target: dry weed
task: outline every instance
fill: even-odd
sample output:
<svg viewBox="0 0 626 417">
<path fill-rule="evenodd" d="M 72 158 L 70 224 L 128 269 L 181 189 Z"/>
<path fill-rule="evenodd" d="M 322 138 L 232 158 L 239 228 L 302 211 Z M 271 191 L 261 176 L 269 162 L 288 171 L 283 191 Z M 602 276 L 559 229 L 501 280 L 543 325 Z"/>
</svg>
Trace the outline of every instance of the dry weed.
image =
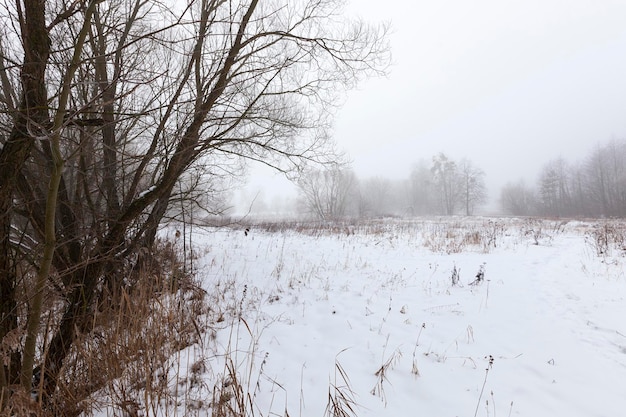
<svg viewBox="0 0 626 417">
<path fill-rule="evenodd" d="M 348 376 L 345 370 L 337 360 L 335 362 L 335 368 L 334 381 L 330 383 L 328 395 L 328 402 L 324 413 L 324 417 L 356 417 L 357 415 L 356 410 L 357 404 L 355 400 L 355 394 L 351 387 L 351 384 Z"/>
</svg>

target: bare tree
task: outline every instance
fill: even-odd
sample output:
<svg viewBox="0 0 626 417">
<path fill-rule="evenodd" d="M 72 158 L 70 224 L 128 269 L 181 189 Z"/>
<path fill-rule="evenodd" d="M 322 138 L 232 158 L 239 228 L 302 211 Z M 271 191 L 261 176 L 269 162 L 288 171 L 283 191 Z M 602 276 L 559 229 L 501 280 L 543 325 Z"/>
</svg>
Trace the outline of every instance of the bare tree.
<svg viewBox="0 0 626 417">
<path fill-rule="evenodd" d="M 537 205 L 535 192 L 522 181 L 521 180 L 515 183 L 509 183 L 502 188 L 500 198 L 500 203 L 503 209 L 508 213 L 517 216 L 526 216 L 536 214 L 536 207 Z"/>
<path fill-rule="evenodd" d="M 383 216 L 400 214 L 404 212 L 406 205 L 402 198 L 403 190 L 400 183 L 393 180 L 381 177 L 374 177 L 359 181 L 359 216 Z"/>
<path fill-rule="evenodd" d="M 0 143 L 0 338 L 25 334 L 26 346 L 8 351 L 0 348 L 0 392 L 4 407 L 14 391 L 7 388 L 19 384 L 28 392 L 33 382 L 39 383 L 42 405 L 51 408 L 69 360 L 80 361 L 76 343 L 86 343 L 93 330 L 96 311 L 115 307 L 123 290 L 141 286 L 139 270 L 149 264 L 159 225 L 175 212 L 171 204 L 200 192 L 211 193 L 222 178 L 238 174 L 247 158 L 287 171 L 300 165 L 303 161 L 332 159 L 332 147 L 326 132 L 337 94 L 367 75 L 381 74 L 388 61 L 384 27 L 374 27 L 342 18 L 340 0 L 267 1 L 256 0 L 124 1 L 75 0 L 71 1 L 17 0 L 0 4 L 0 98 L 2 135 Z M 45 313 L 49 325 L 45 338 L 38 321 Z M 65 379 L 85 377 L 89 371 Z"/>
<path fill-rule="evenodd" d="M 354 198 L 357 184 L 355 175 L 352 170 L 346 168 L 339 164 L 331 164 L 331 166 L 321 169 L 309 169 L 303 172 L 299 177 L 297 181 L 298 186 L 303 198 L 307 211 L 321 220 L 328 220 L 337 219 L 347 214 L 348 205 Z"/>
<path fill-rule="evenodd" d="M 592 211 L 597 215 L 612 216 L 626 216 L 626 142 L 612 141 L 603 146 L 599 146 L 593 150 L 586 162 L 585 174 L 586 182 L 586 194 L 590 202 L 593 207 Z"/>
<path fill-rule="evenodd" d="M 594 216 L 592 201 L 588 198 L 587 187 L 586 172 L 584 164 L 580 163 L 576 164 L 570 164 L 569 171 L 570 172 L 569 179 L 570 200 L 571 204 L 570 210 L 573 215 Z"/>
<path fill-rule="evenodd" d="M 440 205 L 446 215 L 453 215 L 461 199 L 461 184 L 459 180 L 458 168 L 456 163 L 441 152 L 433 158 L 431 169 L 434 182 L 437 188 L 437 192 L 439 196 Z"/>
<path fill-rule="evenodd" d="M 435 210 L 434 204 L 435 190 L 435 184 L 432 172 L 427 161 L 423 160 L 413 166 L 408 182 L 409 208 L 409 213 L 416 215 L 421 215 L 432 214 Z"/>
<path fill-rule="evenodd" d="M 487 192 L 484 179 L 485 175 L 484 171 L 474 166 L 471 161 L 464 159 L 460 161 L 458 173 L 461 185 L 462 195 L 462 199 L 465 210 L 465 214 L 469 216 L 473 214 L 476 207 L 477 206 L 485 203 L 487 198 Z"/>
<path fill-rule="evenodd" d="M 569 174 L 569 170 L 566 162 L 561 158 L 551 161 L 545 165 L 540 176 L 540 181 L 539 190 L 542 209 L 544 214 L 552 216 L 563 216 L 571 214 L 571 199 L 569 187 L 570 183 Z"/>
</svg>

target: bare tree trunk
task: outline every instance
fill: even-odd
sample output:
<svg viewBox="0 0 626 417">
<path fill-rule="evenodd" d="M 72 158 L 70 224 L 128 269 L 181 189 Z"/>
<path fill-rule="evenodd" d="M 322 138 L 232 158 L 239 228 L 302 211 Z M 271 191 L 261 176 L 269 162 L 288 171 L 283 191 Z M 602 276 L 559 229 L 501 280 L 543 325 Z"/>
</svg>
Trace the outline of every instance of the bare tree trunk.
<svg viewBox="0 0 626 417">
<path fill-rule="evenodd" d="M 70 96 L 72 80 L 80 62 L 83 45 L 91 26 L 91 17 L 99 0 L 92 0 L 85 12 L 83 24 L 76 43 L 72 59 L 64 76 L 62 89 L 59 98 L 58 110 L 55 115 L 54 122 L 49 137 L 52 160 L 52 168 L 46 201 L 44 249 L 33 291 L 31 304 L 27 320 L 26 338 L 23 351 L 21 378 L 20 383 L 27 392 L 31 388 L 36 348 L 36 342 L 39 331 L 45 285 L 49 275 L 56 246 L 56 219 L 59 188 L 62 179 L 64 162 L 61 150 L 61 133 L 65 118 L 67 104 Z"/>
<path fill-rule="evenodd" d="M 117 175 L 117 150 L 115 133 L 116 123 L 115 125 L 114 107 L 117 84 L 114 79 L 112 83 L 108 77 L 106 57 L 106 36 L 96 9 L 95 18 L 95 27 L 98 32 L 94 47 L 98 52 L 95 58 L 95 74 L 102 97 L 102 112 L 103 124 L 102 131 L 103 153 L 102 183 L 106 197 L 107 215 L 107 220 L 112 221 L 119 213 L 120 205 L 116 181 Z M 118 64 L 116 64 L 114 78 L 118 75 L 119 69 Z M 126 31 L 121 42 L 125 39 Z"/>
<path fill-rule="evenodd" d="M 18 1 L 18 10 L 24 46 L 24 59 L 21 71 L 22 95 L 11 134 L 0 152 L 0 226 L 0 314 L 0 339 L 4 338 L 8 333 L 17 328 L 17 303 L 15 289 L 17 285 L 16 255 L 11 242 L 11 231 L 14 193 L 23 167 L 29 156 L 34 143 L 34 137 L 49 120 L 45 74 L 47 62 L 50 51 L 50 42 L 45 23 L 45 0 L 24 0 L 24 15 Z M 6 394 L 7 385 L 15 384 L 20 377 L 18 371 L 20 357 L 12 355 L 10 369 L 3 367 L 0 390 L 0 394 Z"/>
</svg>

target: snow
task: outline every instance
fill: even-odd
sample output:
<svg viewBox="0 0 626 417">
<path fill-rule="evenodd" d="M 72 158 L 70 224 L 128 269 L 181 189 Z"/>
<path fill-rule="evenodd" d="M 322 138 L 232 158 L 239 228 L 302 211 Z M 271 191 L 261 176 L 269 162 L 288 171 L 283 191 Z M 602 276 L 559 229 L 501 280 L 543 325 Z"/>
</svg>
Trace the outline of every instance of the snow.
<svg viewBox="0 0 626 417">
<path fill-rule="evenodd" d="M 189 347 L 178 356 L 180 376 L 191 375 L 191 365 L 203 362 L 203 369 L 193 371 L 203 383 L 189 384 L 177 407 L 169 415 L 211 415 L 210 403 L 225 383 L 225 364 L 231 359 L 237 378 L 255 404 L 254 416 L 323 416 L 330 396 L 343 393 L 353 404 L 355 416 L 411 416 L 617 416 L 626 408 L 626 299 L 623 250 L 617 246 L 599 256 L 594 235 L 598 222 L 563 222 L 515 219 L 454 218 L 412 221 L 390 220 L 322 229 L 264 231 L 260 226 L 248 231 L 222 228 L 193 233 L 194 246 L 202 254 L 196 262 L 199 276 L 211 297 L 215 315 L 204 324 L 212 328 L 202 343 Z M 470 285 L 482 265 L 485 271 L 482 283 Z M 452 286 L 453 267 L 460 271 L 460 285 Z"/>
<path fill-rule="evenodd" d="M 137 195 L 137 198 L 140 199 L 144 197 L 148 194 L 152 192 L 156 189 L 156 186 L 154 185 L 151 186 Z"/>
</svg>

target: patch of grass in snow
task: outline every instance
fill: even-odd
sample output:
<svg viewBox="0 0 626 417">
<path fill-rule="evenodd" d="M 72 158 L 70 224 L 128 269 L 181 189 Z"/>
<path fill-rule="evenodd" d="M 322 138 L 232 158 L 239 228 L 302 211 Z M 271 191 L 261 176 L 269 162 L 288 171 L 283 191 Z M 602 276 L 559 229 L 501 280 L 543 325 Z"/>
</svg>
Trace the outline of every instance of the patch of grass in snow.
<svg viewBox="0 0 626 417">
<path fill-rule="evenodd" d="M 350 380 L 346 371 L 336 359 L 335 361 L 334 380 L 329 384 L 328 399 L 327 405 L 324 413 L 324 417 L 357 417 L 357 413 L 356 410 L 358 406 L 355 400 L 355 394 L 351 386 Z"/>
<path fill-rule="evenodd" d="M 382 364 L 375 373 L 376 379 L 376 383 L 370 392 L 372 395 L 380 397 L 382 401 L 386 404 L 387 403 L 385 391 L 385 383 L 389 383 L 387 376 L 389 372 L 398 362 L 402 356 L 402 353 L 398 347 Z"/>
<path fill-rule="evenodd" d="M 620 255 L 624 255 L 626 252 L 626 225 L 619 222 L 602 222 L 604 223 L 595 224 L 585 235 L 585 241 L 594 251 L 597 256 L 602 257 L 611 256 L 616 252 Z"/>
</svg>

